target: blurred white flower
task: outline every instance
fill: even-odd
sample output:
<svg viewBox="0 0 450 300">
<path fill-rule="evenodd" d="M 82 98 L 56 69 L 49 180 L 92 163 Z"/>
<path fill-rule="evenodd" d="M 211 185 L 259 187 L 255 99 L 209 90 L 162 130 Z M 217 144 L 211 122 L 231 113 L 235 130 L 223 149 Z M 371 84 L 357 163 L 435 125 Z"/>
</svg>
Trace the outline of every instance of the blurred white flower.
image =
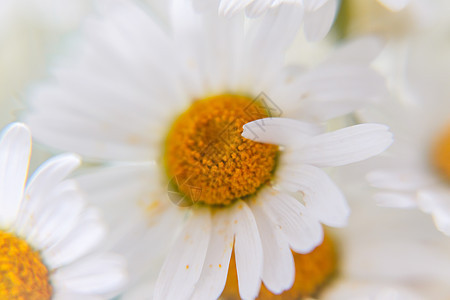
<svg viewBox="0 0 450 300">
<path fill-rule="evenodd" d="M 0 5 L 0 111 L 0 127 L 16 119 L 17 111 L 23 107 L 20 101 L 32 81 L 38 78 L 42 78 L 51 55 L 57 53 L 57 48 L 61 48 L 61 38 L 67 33 L 76 28 L 81 18 L 91 10 L 91 0 L 76 0 L 68 1 L 46 0 L 1 0 Z"/>
<path fill-rule="evenodd" d="M 352 214 L 349 219 L 349 223 L 346 228 L 332 231 L 337 245 L 339 271 L 335 278 L 323 291 L 318 298 L 326 300 L 351 299 L 392 299 L 411 300 L 426 299 L 443 300 L 447 299 L 450 292 L 450 288 L 447 283 L 447 279 L 450 275 L 450 241 L 442 236 L 434 227 L 428 217 L 415 210 L 394 210 L 377 206 L 369 201 L 366 186 L 360 185 L 356 188 L 348 184 L 348 179 L 340 178 L 339 182 L 348 196 L 352 209 Z M 335 179 L 342 174 L 336 174 Z"/>
<path fill-rule="evenodd" d="M 396 137 L 396 141 L 386 157 L 375 161 L 368 179 L 373 186 L 382 189 L 375 197 L 379 205 L 408 208 L 416 207 L 432 215 L 438 229 L 450 236 L 450 107 L 448 79 L 450 75 L 449 43 L 446 38 L 448 31 L 438 30 L 434 26 L 423 29 L 411 35 L 403 37 L 400 42 L 392 41 L 377 64 L 387 75 L 394 96 L 360 113 L 361 120 L 385 122 L 391 127 Z M 437 26 L 443 19 L 436 15 Z"/>
<path fill-rule="evenodd" d="M 47 161 L 33 174 L 31 179 L 27 182 L 27 174 L 31 150 L 31 135 L 28 127 L 15 122 L 2 131 L 0 137 L 0 266 L 2 275 L 0 279 L 0 299 L 77 299 L 86 298 L 105 299 L 118 293 L 125 283 L 126 277 L 124 260 L 116 255 L 105 253 L 95 253 L 94 249 L 106 232 L 98 216 L 98 212 L 85 206 L 84 200 L 74 181 L 65 179 L 80 163 L 79 158 L 72 154 L 63 154 Z"/>
</svg>

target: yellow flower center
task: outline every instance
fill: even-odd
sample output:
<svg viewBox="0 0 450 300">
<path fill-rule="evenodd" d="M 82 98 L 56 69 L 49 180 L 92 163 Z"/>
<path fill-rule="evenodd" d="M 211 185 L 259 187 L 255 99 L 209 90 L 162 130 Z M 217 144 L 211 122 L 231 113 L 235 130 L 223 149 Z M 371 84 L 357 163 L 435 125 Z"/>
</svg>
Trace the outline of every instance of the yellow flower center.
<svg viewBox="0 0 450 300">
<path fill-rule="evenodd" d="M 23 240 L 7 232 L 0 231 L 0 299 L 42 300 L 51 299 L 52 289 L 49 279 L 49 274 L 48 270 L 41 260 L 39 253 L 35 251 Z"/>
<path fill-rule="evenodd" d="M 311 252 L 307 254 L 300 254 L 293 252 L 296 276 L 292 288 L 278 295 L 272 294 L 263 284 L 257 299 L 263 300 L 282 299 L 288 300 L 295 299 L 304 299 L 310 297 L 316 296 L 320 290 L 331 278 L 336 271 L 337 267 L 337 256 L 333 242 L 329 236 L 325 235 L 323 243 L 317 247 Z M 230 264 L 229 271 L 225 288 L 220 298 L 222 300 L 235 300 L 239 299 L 238 284 L 237 274 L 233 254 Z"/>
<path fill-rule="evenodd" d="M 243 125 L 257 119 L 268 117 L 267 111 L 261 104 L 247 97 L 232 95 L 219 95 L 194 102 L 191 107 L 176 119 L 167 137 L 164 159 L 167 173 L 181 193 L 189 196 L 193 202 L 199 202 L 210 205 L 228 205 L 234 200 L 254 194 L 260 187 L 270 180 L 273 171 L 275 167 L 278 147 L 273 145 L 257 143 L 242 137 Z"/>
<path fill-rule="evenodd" d="M 432 150 L 432 163 L 443 176 L 448 180 L 450 180 L 450 125 L 440 134 Z"/>
</svg>

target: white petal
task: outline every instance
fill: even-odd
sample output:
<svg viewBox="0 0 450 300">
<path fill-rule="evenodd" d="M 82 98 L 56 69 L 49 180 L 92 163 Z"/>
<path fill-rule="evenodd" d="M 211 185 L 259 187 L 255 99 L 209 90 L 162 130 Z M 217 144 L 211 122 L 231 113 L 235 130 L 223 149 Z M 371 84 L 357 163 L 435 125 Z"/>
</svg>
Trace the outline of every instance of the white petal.
<svg viewBox="0 0 450 300">
<path fill-rule="evenodd" d="M 33 214 L 38 213 L 39 210 L 45 208 L 51 198 L 51 193 L 61 192 L 66 189 L 75 189 L 73 183 L 64 184 L 64 186 L 59 186 L 64 179 L 76 168 L 79 166 L 80 162 L 79 156 L 74 154 L 61 154 L 50 159 L 43 163 L 32 175 L 26 187 L 24 199 L 22 204 L 16 221 L 14 225 L 18 232 L 23 232 L 28 230 L 27 226 L 32 225 L 28 222 L 33 219 Z"/>
<path fill-rule="evenodd" d="M 78 155 L 69 153 L 67 154 L 62 154 L 54 157 L 48 160 L 39 167 L 33 174 L 30 179 L 26 189 L 26 196 L 33 197 L 31 198 L 38 197 L 40 198 L 43 197 L 53 188 L 60 182 L 64 179 L 75 169 L 80 165 L 80 158 Z"/>
<path fill-rule="evenodd" d="M 259 17 L 263 15 L 270 7 L 273 1 L 274 0 L 256 0 L 251 3 L 246 7 L 245 11 L 247 16 L 253 18 Z"/>
<path fill-rule="evenodd" d="M 450 191 L 446 188 L 438 188 L 434 189 L 419 190 L 418 194 L 418 205 L 423 211 L 432 215 L 436 226 L 439 230 L 448 236 L 450 236 Z"/>
<path fill-rule="evenodd" d="M 162 299 L 189 299 L 201 274 L 205 259 L 210 238 L 211 230 L 211 218 L 209 209 L 205 208 L 194 209 L 193 214 L 177 238 L 175 243 L 166 258 L 161 270 L 155 286 L 154 297 L 155 300 Z"/>
<path fill-rule="evenodd" d="M 242 136 L 255 142 L 266 143 L 289 146 L 296 145 L 300 145 L 312 136 L 318 134 L 322 131 L 320 127 L 312 123 L 305 122 L 284 118 L 265 118 L 250 122 L 244 125 Z"/>
<path fill-rule="evenodd" d="M 398 11 L 403 9 L 409 2 L 409 0 L 378 0 L 381 4 L 385 6 L 389 9 L 393 11 Z"/>
<path fill-rule="evenodd" d="M 306 209 L 321 222 L 326 225 L 336 227 L 346 226 L 350 210 L 344 196 L 340 190 L 324 171 L 316 167 L 308 165 L 303 165 L 295 168 L 285 167 L 279 171 L 279 177 L 278 184 L 283 188 L 295 193 L 299 192 L 303 195 L 303 199 Z"/>
<path fill-rule="evenodd" d="M 315 11 L 309 11 L 305 13 L 304 24 L 304 30 L 306 38 L 310 41 L 316 41 L 320 40 L 325 37 L 334 21 L 336 13 L 337 7 L 337 0 L 329 0 L 323 5 Z"/>
<path fill-rule="evenodd" d="M 99 213 L 93 208 L 87 210 L 81 215 L 77 226 L 63 239 L 49 248 L 44 250 L 42 253 L 44 259 L 51 268 L 57 268 L 68 264 L 91 251 L 94 247 L 100 243 L 106 232 L 106 230 L 103 225 L 99 220 Z"/>
<path fill-rule="evenodd" d="M 411 191 L 428 185 L 433 182 L 433 178 L 421 172 L 418 172 L 413 169 L 397 169 L 393 170 L 376 170 L 371 172 L 367 174 L 366 178 L 371 185 L 378 188 L 388 189 L 398 191 Z"/>
<path fill-rule="evenodd" d="M 374 36 L 364 36 L 347 42 L 335 50 L 331 55 L 322 65 L 326 65 L 338 63 L 353 63 L 369 64 L 379 55 L 383 48 L 384 44 L 382 40 L 378 37 Z"/>
<path fill-rule="evenodd" d="M 158 179 L 158 166 L 154 164 L 146 163 L 140 164 L 126 164 L 108 167 L 104 167 L 91 170 L 84 174 L 80 175 L 75 178 L 81 189 L 86 192 L 87 199 L 91 202 L 97 205 L 109 205 L 113 202 L 122 202 L 124 198 L 131 199 L 138 199 L 144 197 L 144 195 L 154 192 L 160 188 L 161 184 Z"/>
<path fill-rule="evenodd" d="M 368 63 L 345 62 L 323 64 L 297 78 L 291 86 L 293 87 L 291 93 L 300 96 L 294 98 L 289 102 L 290 114 L 291 116 L 294 109 L 296 117 L 324 120 L 351 112 L 365 105 L 370 101 L 374 101 L 387 94 L 387 92 L 384 78 L 374 70 L 370 68 Z M 330 106 L 337 111 L 334 113 L 327 108 Z M 320 112 L 322 108 L 326 112 Z M 339 105 L 344 107 L 339 109 Z"/>
<path fill-rule="evenodd" d="M 76 226 L 81 213 L 84 207 L 84 200 L 81 194 L 78 190 L 71 189 L 67 189 L 60 193 L 55 193 L 49 197 L 53 198 L 48 201 L 48 205 L 38 213 L 34 214 L 35 219 L 30 231 L 27 235 L 27 240 L 34 245 L 39 245 L 40 249 L 44 249 L 52 245 L 60 240 Z"/>
<path fill-rule="evenodd" d="M 303 3 L 305 7 L 308 11 L 313 11 L 317 10 L 325 4 L 325 3 L 330 0 L 303 0 Z M 292 1 L 294 2 L 295 0 L 289 0 Z M 284 1 L 290 1 L 288 0 L 287 0 Z"/>
<path fill-rule="evenodd" d="M 142 145 L 142 136 L 130 133 L 126 134 L 120 134 L 108 125 L 102 128 L 100 122 L 93 120 L 89 120 L 78 115 L 65 115 L 64 111 L 60 110 L 50 116 L 45 113 L 28 115 L 26 120 L 35 133 L 35 138 L 40 142 L 55 148 L 79 153 L 93 160 L 103 160 L 110 159 L 127 160 L 131 161 L 136 160 L 151 159 L 155 157 L 155 153 L 151 151 L 151 144 Z M 123 116 L 119 118 L 115 117 L 115 121 L 116 126 L 122 122 L 116 122 L 125 118 Z M 149 128 L 148 133 L 157 130 Z M 139 143 L 135 145 L 135 141 Z"/>
<path fill-rule="evenodd" d="M 196 299 L 200 300 L 205 299 L 217 299 L 221 294 L 225 286 L 234 240 L 234 234 L 230 225 L 230 213 L 228 209 L 217 209 L 212 216 L 212 231 L 207 253 L 201 276 L 196 285 L 192 299 Z"/>
<path fill-rule="evenodd" d="M 264 260 L 262 279 L 266 288 L 276 295 L 288 289 L 293 285 L 295 277 L 295 267 L 293 257 L 286 238 L 280 226 L 277 226 L 264 211 L 260 202 L 261 201 L 257 201 L 251 204 L 251 208 L 255 217 L 258 226 L 258 230 L 260 234 L 263 248 Z"/>
<path fill-rule="evenodd" d="M 28 171 L 29 162 L 31 151 L 31 134 L 28 128 L 24 125 L 20 123 L 13 123 L 2 131 L 0 139 L 0 227 L 4 228 L 9 227 L 16 218 L 23 195 L 24 188 Z"/>
<path fill-rule="evenodd" d="M 255 0 L 222 0 L 220 1 L 219 10 L 219 14 L 221 15 L 230 17 L 231 16 L 237 12 L 244 9 L 246 6 L 255 1 Z"/>
<path fill-rule="evenodd" d="M 55 286 L 56 289 L 68 290 L 69 291 L 81 294 L 92 295 L 106 295 L 111 294 L 121 289 L 125 284 L 127 275 L 125 271 L 126 265 L 122 257 L 111 254 L 103 254 L 96 257 L 90 257 L 79 261 L 66 267 L 58 269 L 52 276 L 52 282 Z"/>
<path fill-rule="evenodd" d="M 269 10 L 264 16 L 253 20 L 255 26 L 250 26 L 248 31 L 245 37 L 244 54 L 241 64 L 239 76 L 241 83 L 240 85 L 241 89 L 246 89 L 248 93 L 259 94 L 273 84 L 283 62 L 286 49 L 291 45 L 298 31 L 298 29 L 303 19 L 303 10 L 301 6 L 295 5 L 284 4 Z"/>
<path fill-rule="evenodd" d="M 337 166 L 343 165 L 367 159 L 380 153 L 387 149 L 391 144 L 393 140 L 387 126 L 378 124 L 362 124 L 352 126 L 332 132 L 319 135 L 308 140 L 304 146 L 290 150 L 284 154 L 282 159 L 289 164 L 312 164 L 320 167 Z"/>
<path fill-rule="evenodd" d="M 243 299 L 253 299 L 258 296 L 261 284 L 261 279 L 263 264 L 263 257 L 262 246 L 255 219 L 250 209 L 244 201 L 240 200 L 233 206 L 233 218 L 232 223 L 235 234 L 235 256 L 237 273 L 239 290 L 240 297 Z"/>
<path fill-rule="evenodd" d="M 408 193 L 383 192 L 379 192 L 373 196 L 374 200 L 376 201 L 377 205 L 385 207 L 406 208 L 412 208 L 417 207 L 416 195 Z"/>
<path fill-rule="evenodd" d="M 316 218 L 297 200 L 290 196 L 268 188 L 261 196 L 264 210 L 274 223 L 280 227 L 282 232 L 284 233 L 292 249 L 299 253 L 308 253 L 311 251 L 323 241 L 323 231 L 322 227 Z"/>
</svg>

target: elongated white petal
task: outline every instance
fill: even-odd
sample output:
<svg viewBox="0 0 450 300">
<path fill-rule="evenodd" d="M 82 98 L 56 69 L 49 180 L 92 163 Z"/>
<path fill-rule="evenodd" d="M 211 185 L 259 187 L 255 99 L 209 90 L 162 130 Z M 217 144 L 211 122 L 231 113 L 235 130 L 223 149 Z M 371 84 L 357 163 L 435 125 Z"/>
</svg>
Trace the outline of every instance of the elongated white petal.
<svg viewBox="0 0 450 300">
<path fill-rule="evenodd" d="M 279 145 L 291 146 L 304 144 L 311 136 L 319 134 L 321 131 L 320 127 L 312 123 L 305 122 L 284 118 L 265 118 L 250 122 L 244 125 L 242 136 L 253 141 L 263 143 L 267 143 Z"/>
<path fill-rule="evenodd" d="M 33 221 L 36 223 L 32 225 L 27 235 L 27 240 L 29 240 L 32 245 L 39 245 L 40 250 L 47 248 L 60 240 L 76 226 L 85 203 L 80 192 L 72 189 L 67 189 L 60 193 L 56 193 L 50 196 L 52 199 L 48 201 L 48 205 L 37 213 L 34 214 L 35 217 Z"/>
<path fill-rule="evenodd" d="M 353 64 L 358 63 L 364 64 L 368 64 L 374 60 L 378 56 L 382 50 L 384 45 L 383 41 L 379 37 L 373 36 L 364 36 L 350 41 L 344 44 L 335 50 L 330 56 L 322 65 L 349 63 Z"/>
<path fill-rule="evenodd" d="M 86 254 L 101 242 L 106 232 L 106 230 L 100 221 L 98 212 L 94 209 L 90 208 L 83 213 L 80 217 L 78 226 L 76 227 L 61 240 L 57 243 L 42 252 L 42 255 L 44 259 L 51 268 L 57 268 L 68 264 Z"/>
<path fill-rule="evenodd" d="M 377 204 L 377 205 L 385 207 L 406 208 L 412 208 L 417 207 L 417 196 L 413 193 L 386 192 L 377 192 L 373 197 Z"/>
<path fill-rule="evenodd" d="M 448 189 L 440 188 L 436 188 L 434 189 L 423 189 L 418 192 L 418 205 L 423 211 L 432 215 L 434 221 L 437 228 L 446 235 L 450 237 L 450 192 Z"/>
<path fill-rule="evenodd" d="M 295 277 L 295 269 L 293 257 L 286 238 L 281 228 L 273 222 L 269 216 L 265 213 L 261 203 L 257 201 L 251 204 L 251 208 L 256 220 L 261 238 L 263 248 L 264 260 L 262 279 L 266 288 L 275 294 L 279 294 L 283 291 L 288 289 L 293 285 Z"/>
<path fill-rule="evenodd" d="M 30 197 L 41 197 L 46 194 L 60 182 L 64 179 L 75 169 L 80 165 L 80 157 L 75 154 L 67 153 L 69 154 L 62 154 L 54 157 L 48 160 L 44 163 L 34 172 L 27 185 L 26 195 Z"/>
<path fill-rule="evenodd" d="M 221 294 L 225 286 L 234 240 L 234 235 L 231 225 L 230 227 L 231 212 L 227 209 L 219 209 L 212 215 L 212 229 L 211 236 L 201 276 L 196 285 L 192 299 L 196 299 L 200 300 L 205 299 L 217 299 Z"/>
<path fill-rule="evenodd" d="M 284 161 L 290 164 L 312 164 L 319 167 L 338 166 L 360 161 L 371 157 L 381 153 L 389 147 L 393 140 L 392 135 L 388 130 L 388 126 L 377 124 L 362 124 L 352 126 L 332 132 L 319 135 L 308 140 L 306 144 L 298 148 L 294 149 L 283 157 Z"/>
<path fill-rule="evenodd" d="M 155 286 L 154 297 L 155 300 L 162 299 L 189 299 L 193 293 L 195 285 L 200 277 L 203 268 L 211 233 L 211 218 L 209 209 L 196 209 L 183 229 L 165 260 Z"/>
<path fill-rule="evenodd" d="M 301 6 L 290 4 L 283 4 L 273 9 L 271 9 L 263 16 L 255 20 L 254 26 L 250 26 L 248 31 L 245 36 L 244 55 L 242 59 L 239 77 L 241 82 L 239 87 L 246 90 L 248 92 L 256 95 L 265 90 L 277 80 L 277 76 L 280 70 L 280 66 L 283 61 L 286 49 L 291 45 L 298 31 L 298 29 L 303 19 L 303 10 Z"/>
<path fill-rule="evenodd" d="M 89 257 L 81 260 L 66 267 L 58 269 L 52 276 L 52 282 L 56 289 L 62 289 L 81 294 L 96 295 L 106 295 L 114 291 L 118 291 L 124 286 L 127 277 L 126 272 L 126 264 L 123 258 L 119 256 L 105 253 L 101 255 Z"/>
<path fill-rule="evenodd" d="M 406 6 L 409 2 L 409 0 L 378 0 L 378 1 L 389 9 L 393 11 L 398 11 L 406 7 Z"/>
<path fill-rule="evenodd" d="M 257 2 L 259 0 L 228 0 L 224 1 L 220 1 L 219 10 L 219 14 L 226 16 L 231 16 L 237 12 L 243 9 L 248 5 L 253 2 Z"/>
<path fill-rule="evenodd" d="M 0 139 L 0 227 L 4 228 L 9 227 L 16 217 L 22 200 L 24 188 L 27 176 L 29 162 L 31 151 L 31 134 L 29 130 L 25 125 L 18 123 L 13 123 L 3 130 Z"/>
<path fill-rule="evenodd" d="M 267 189 L 264 194 L 261 194 L 264 211 L 270 217 L 272 221 L 280 227 L 282 232 L 284 233 L 292 249 L 299 253 L 308 253 L 311 251 L 323 241 L 323 231 L 322 227 L 314 215 L 313 215 L 297 200 L 286 194 L 281 193 L 272 189 Z"/>
<path fill-rule="evenodd" d="M 244 201 L 240 200 L 234 205 L 233 210 L 234 210 L 232 223 L 235 234 L 235 256 L 237 273 L 239 290 L 240 297 L 243 299 L 255 299 L 259 293 L 261 282 L 261 277 L 263 265 L 263 255 L 261 241 L 255 219 L 250 209 Z"/>
<path fill-rule="evenodd" d="M 306 38 L 310 41 L 317 41 L 323 39 L 329 31 L 334 21 L 336 13 L 337 7 L 337 0 L 329 0 L 317 9 L 313 11 L 309 11 L 305 13 L 304 24 L 304 30 Z"/>
<path fill-rule="evenodd" d="M 384 188 L 397 191 L 411 191 L 428 185 L 434 181 L 435 179 L 428 175 L 417 171 L 412 169 L 397 169 L 395 170 L 378 170 L 372 171 L 368 174 L 367 174 L 366 178 L 371 185 L 378 188 Z"/>
<path fill-rule="evenodd" d="M 39 167 L 32 175 L 26 187 L 24 199 L 14 225 L 16 231 L 21 233 L 27 231 L 32 224 L 30 221 L 34 220 L 31 216 L 48 205 L 48 201 L 52 199 L 51 194 L 66 189 L 75 189 L 73 182 L 63 186 L 58 186 L 73 170 L 79 166 L 80 162 L 79 156 L 74 154 L 61 154 L 48 160 Z"/>
<path fill-rule="evenodd" d="M 286 189 L 291 192 L 299 192 L 303 195 L 303 199 L 306 209 L 312 214 L 321 222 L 329 226 L 338 227 L 346 226 L 350 210 L 343 194 L 325 172 L 316 167 L 308 165 L 303 165 L 295 168 L 290 168 L 286 167 L 279 171 L 279 179 L 278 183 L 281 187 Z"/>
<path fill-rule="evenodd" d="M 304 4 L 306 10 L 311 11 L 315 11 L 322 7 L 328 0 L 303 0 L 303 4 Z"/>
<path fill-rule="evenodd" d="M 259 17 L 265 13 L 270 7 L 273 1 L 274 0 L 256 0 L 251 3 L 246 7 L 245 11 L 247 16 L 252 18 Z"/>
</svg>

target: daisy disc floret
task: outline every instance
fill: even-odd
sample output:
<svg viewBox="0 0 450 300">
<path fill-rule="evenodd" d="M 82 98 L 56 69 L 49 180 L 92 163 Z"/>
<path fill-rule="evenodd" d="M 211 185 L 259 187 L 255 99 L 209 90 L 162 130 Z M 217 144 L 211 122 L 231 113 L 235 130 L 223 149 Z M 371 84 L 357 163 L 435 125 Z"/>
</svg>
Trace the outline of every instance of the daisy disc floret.
<svg viewBox="0 0 450 300">
<path fill-rule="evenodd" d="M 242 137 L 243 125 L 258 118 L 269 116 L 263 106 L 247 97 L 232 95 L 221 95 L 194 102 L 188 110 L 178 117 L 172 126 L 166 142 L 165 163 L 169 176 L 176 178 L 177 187 L 181 192 L 190 196 L 192 202 L 199 202 L 212 205 L 226 205 L 237 199 L 250 196 L 270 180 L 273 171 L 275 167 L 278 147 L 273 145 L 257 143 Z"/>
<path fill-rule="evenodd" d="M 51 299 L 52 291 L 52 287 L 49 280 L 49 271 L 42 261 L 39 253 L 33 250 L 27 242 L 17 237 L 10 233 L 0 231 L 0 299 L 19 299 L 42 300 L 47 300 Z"/>
</svg>

